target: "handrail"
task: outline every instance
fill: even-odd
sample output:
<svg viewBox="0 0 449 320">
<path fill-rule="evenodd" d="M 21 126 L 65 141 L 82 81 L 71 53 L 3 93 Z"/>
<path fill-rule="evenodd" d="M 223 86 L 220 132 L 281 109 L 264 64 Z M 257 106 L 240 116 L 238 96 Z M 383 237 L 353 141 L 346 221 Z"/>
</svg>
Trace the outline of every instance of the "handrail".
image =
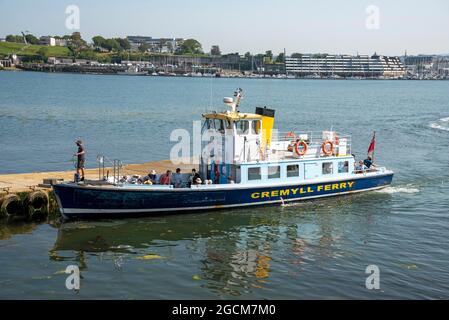
<svg viewBox="0 0 449 320">
<path fill-rule="evenodd" d="M 302 132 L 298 134 L 292 131 L 286 132 L 282 132 L 278 131 L 276 136 L 271 138 L 271 143 L 279 143 L 292 142 L 301 137 L 307 136 L 307 139 L 303 139 L 308 145 L 309 147 L 314 148 L 319 148 L 325 140 L 323 137 L 323 131 L 316 131 Z M 332 131 L 338 139 L 339 143 L 338 144 L 340 147 L 340 142 L 344 140 L 347 148 L 346 153 L 351 155 L 352 151 L 352 136 L 348 134 L 344 134 L 334 131 Z M 292 132 L 295 136 L 295 138 L 291 137 Z M 334 139 L 332 143 L 336 144 Z"/>
</svg>

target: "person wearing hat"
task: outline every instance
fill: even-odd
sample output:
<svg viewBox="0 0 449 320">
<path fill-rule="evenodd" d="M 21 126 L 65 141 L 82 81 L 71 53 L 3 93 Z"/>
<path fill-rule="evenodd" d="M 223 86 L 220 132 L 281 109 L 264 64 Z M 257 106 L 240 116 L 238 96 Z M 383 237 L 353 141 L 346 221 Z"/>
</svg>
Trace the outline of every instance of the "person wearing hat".
<svg viewBox="0 0 449 320">
<path fill-rule="evenodd" d="M 78 139 L 75 142 L 78 147 L 78 152 L 73 155 L 76 156 L 77 156 L 77 163 L 76 168 L 76 172 L 79 176 L 80 170 L 82 175 L 80 178 L 80 181 L 84 181 L 84 177 L 85 175 L 84 171 L 85 159 L 85 150 L 82 142 L 83 141 Z"/>
<path fill-rule="evenodd" d="M 152 184 L 156 184 L 157 178 L 157 173 L 154 169 L 148 174 L 149 180 L 150 180 Z"/>
</svg>

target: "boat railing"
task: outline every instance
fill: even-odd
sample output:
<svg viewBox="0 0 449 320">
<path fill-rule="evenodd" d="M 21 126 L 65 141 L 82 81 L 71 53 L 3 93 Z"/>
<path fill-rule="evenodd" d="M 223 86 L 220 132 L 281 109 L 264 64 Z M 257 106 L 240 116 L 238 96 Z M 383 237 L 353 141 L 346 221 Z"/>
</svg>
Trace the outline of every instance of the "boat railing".
<svg viewBox="0 0 449 320">
<path fill-rule="evenodd" d="M 123 167 L 123 163 L 120 159 L 116 159 L 110 160 L 107 156 L 101 154 L 97 155 L 98 171 L 99 179 L 97 180 L 110 181 L 109 176 L 109 170 L 106 171 L 105 164 L 105 162 L 111 163 L 113 170 L 112 184 L 116 184 L 120 183 L 120 174 L 121 170 Z"/>
<path fill-rule="evenodd" d="M 298 132 L 282 132 L 278 131 L 276 136 L 272 137 L 271 144 L 272 146 L 276 144 L 280 145 L 287 144 L 294 144 L 296 141 L 301 140 L 307 144 L 309 149 L 319 149 L 325 141 L 331 141 L 335 149 L 337 147 L 339 148 L 338 153 L 351 154 L 352 139 L 351 135 L 333 131 L 320 131 Z"/>
<path fill-rule="evenodd" d="M 360 170 L 354 170 L 354 173 L 359 174 L 363 174 L 377 172 L 383 173 L 387 171 L 387 168 L 383 166 L 378 166 L 374 165 L 369 168 L 367 168 Z"/>
</svg>

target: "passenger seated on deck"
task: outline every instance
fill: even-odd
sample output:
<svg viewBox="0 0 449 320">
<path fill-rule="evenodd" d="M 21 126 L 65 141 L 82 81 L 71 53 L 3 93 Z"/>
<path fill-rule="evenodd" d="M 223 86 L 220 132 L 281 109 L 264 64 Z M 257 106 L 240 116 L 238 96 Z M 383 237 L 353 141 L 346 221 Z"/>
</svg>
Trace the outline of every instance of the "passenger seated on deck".
<svg viewBox="0 0 449 320">
<path fill-rule="evenodd" d="M 172 182 L 175 188 L 179 188 L 182 187 L 182 183 L 183 183 L 182 179 L 181 170 L 182 169 L 178 168 L 176 169 L 176 173 L 172 175 Z"/>
<path fill-rule="evenodd" d="M 161 175 L 159 183 L 162 185 L 170 185 L 171 183 L 172 174 L 171 170 L 167 170 L 167 172 L 165 174 Z"/>
<path fill-rule="evenodd" d="M 359 164 L 356 164 L 355 168 L 355 172 L 357 173 L 361 173 L 366 170 L 366 166 L 364 165 L 364 161 L 361 160 L 357 163 Z"/>
<path fill-rule="evenodd" d="M 202 183 L 202 180 L 200 175 L 196 171 L 196 169 L 192 169 L 192 172 L 189 178 L 190 184 L 193 185 L 197 185 Z M 199 180 L 199 184 L 198 182 Z"/>
<path fill-rule="evenodd" d="M 155 184 L 157 180 L 157 172 L 155 170 L 151 170 L 151 171 L 148 175 L 148 177 L 152 184 Z"/>
<path fill-rule="evenodd" d="M 373 167 L 373 162 L 371 156 L 368 156 L 367 159 L 366 158 L 363 162 L 366 167 L 366 168 L 370 169 L 371 167 L 372 165 Z"/>
</svg>

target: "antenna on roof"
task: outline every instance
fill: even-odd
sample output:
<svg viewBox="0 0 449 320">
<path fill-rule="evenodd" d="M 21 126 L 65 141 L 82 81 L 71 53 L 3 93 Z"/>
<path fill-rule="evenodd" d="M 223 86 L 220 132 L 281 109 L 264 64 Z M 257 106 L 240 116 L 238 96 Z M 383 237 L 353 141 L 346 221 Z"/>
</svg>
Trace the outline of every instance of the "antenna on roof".
<svg viewBox="0 0 449 320">
<path fill-rule="evenodd" d="M 234 93 L 234 95 L 235 99 L 230 97 L 225 97 L 223 100 L 224 103 L 230 107 L 233 113 L 238 112 L 238 109 L 243 90 L 240 88 L 238 88 Z"/>
</svg>

